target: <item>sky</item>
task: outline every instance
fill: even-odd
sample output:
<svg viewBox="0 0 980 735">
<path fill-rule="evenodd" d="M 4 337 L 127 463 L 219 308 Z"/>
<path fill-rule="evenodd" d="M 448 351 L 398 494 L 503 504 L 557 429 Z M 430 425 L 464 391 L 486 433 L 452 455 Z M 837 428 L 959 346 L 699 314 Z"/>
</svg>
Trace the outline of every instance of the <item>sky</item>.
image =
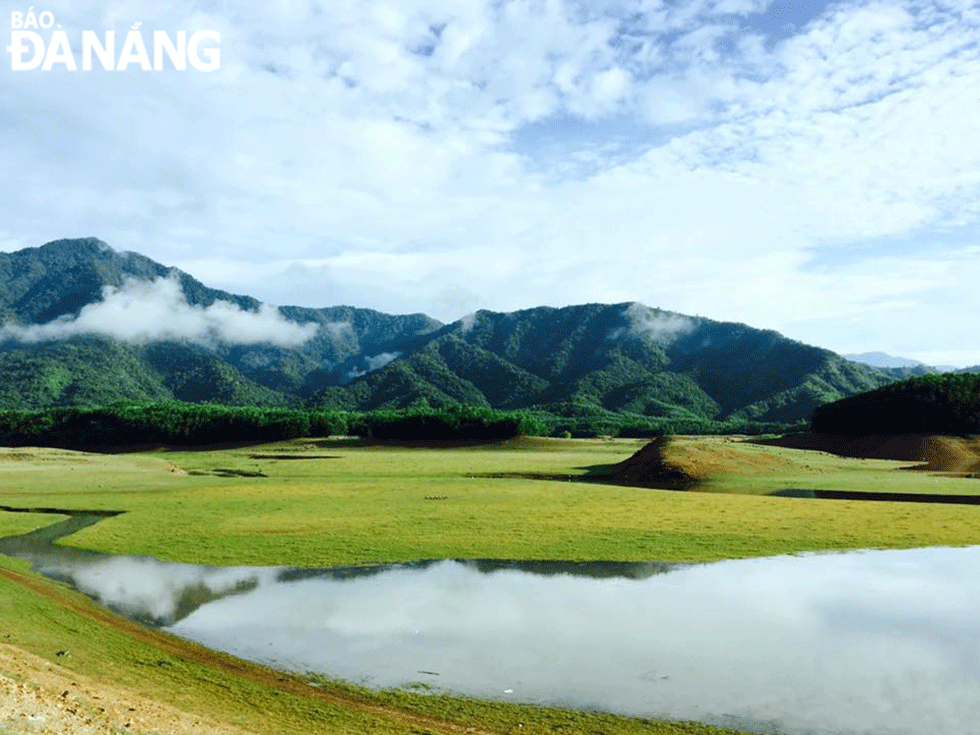
<svg viewBox="0 0 980 735">
<path fill-rule="evenodd" d="M 637 301 L 652 307 L 777 330 L 788 337 L 845 353 L 879 350 L 936 364 L 980 365 L 973 320 L 980 298 L 980 0 L 773 2 L 766 0 L 278 0 L 269 2 L 55 1 L 33 6 L 0 0 L 0 250 L 11 251 L 66 237 L 97 236 L 119 251 L 135 251 L 190 273 L 208 285 L 282 305 L 352 305 L 453 321 L 474 311 Z M 177 68 L 164 53 L 160 71 L 142 69 L 135 52 L 122 71 L 82 67 L 82 35 L 115 32 L 117 65 L 133 27 L 154 58 L 154 30 L 176 43 L 179 33 L 216 32 L 198 47 L 220 53 L 216 69 Z M 50 27 L 37 29 L 52 68 L 14 69 L 13 37 L 29 11 L 49 13 Z"/>
</svg>

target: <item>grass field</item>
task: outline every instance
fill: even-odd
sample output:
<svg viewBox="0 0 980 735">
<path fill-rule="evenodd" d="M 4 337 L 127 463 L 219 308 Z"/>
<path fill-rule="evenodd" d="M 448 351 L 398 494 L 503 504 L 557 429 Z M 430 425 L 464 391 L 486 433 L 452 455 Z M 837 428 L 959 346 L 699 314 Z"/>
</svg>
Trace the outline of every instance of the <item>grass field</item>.
<svg viewBox="0 0 980 735">
<path fill-rule="evenodd" d="M 980 544 L 980 509 L 968 506 L 795 499 L 763 495 L 784 488 L 930 488 L 920 492 L 976 492 L 971 480 L 896 469 L 904 464 L 880 460 L 849 460 L 801 450 L 750 445 L 715 437 L 679 440 L 675 448 L 691 461 L 715 462 L 704 478 L 704 493 L 652 490 L 583 481 L 634 453 L 644 441 L 524 439 L 489 446 L 446 449 L 367 446 L 351 440 L 309 440 L 217 451 L 167 451 L 107 456 L 38 449 L 0 450 L 0 506 L 126 511 L 73 535 L 66 544 L 112 552 L 148 554 L 171 560 L 213 564 L 280 564 L 324 566 L 437 558 L 667 560 L 699 561 L 826 549 Z M 678 725 L 404 693 L 373 693 L 336 685 L 313 689 L 194 647 L 113 619 L 63 587 L 28 574 L 21 563 L 0 558 L 0 640 L 39 655 L 81 675 L 126 686 L 143 695 L 256 732 L 441 732 L 604 733 L 719 733 L 701 725 Z M 54 516 L 0 512 L 0 534 L 18 533 L 57 520 Z"/>
<path fill-rule="evenodd" d="M 980 541 L 980 514 L 967 507 L 761 497 L 756 494 L 788 487 L 933 488 L 980 488 L 972 479 L 944 478 L 896 469 L 898 462 L 844 459 L 796 450 L 737 444 L 741 451 L 796 458 L 780 470 L 773 461 L 758 462 L 754 472 L 712 474 L 704 482 L 707 489 L 751 494 L 683 493 L 562 480 L 538 480 L 504 475 L 581 476 L 624 459 L 643 445 L 638 441 L 527 439 L 483 447 L 439 449 L 364 446 L 352 441 L 312 441 L 218 451 L 99 456 L 51 450 L 37 450 L 38 461 L 0 461 L 4 505 L 128 511 L 76 534 L 65 543 L 111 552 L 148 554 L 169 560 L 214 564 L 285 564 L 323 566 L 438 558 L 494 558 L 700 561 L 825 549 L 971 544 Z M 320 459 L 267 459 L 271 456 L 302 457 L 305 453 Z M 265 476 L 237 476 L 233 473 L 260 473 Z"/>
</svg>

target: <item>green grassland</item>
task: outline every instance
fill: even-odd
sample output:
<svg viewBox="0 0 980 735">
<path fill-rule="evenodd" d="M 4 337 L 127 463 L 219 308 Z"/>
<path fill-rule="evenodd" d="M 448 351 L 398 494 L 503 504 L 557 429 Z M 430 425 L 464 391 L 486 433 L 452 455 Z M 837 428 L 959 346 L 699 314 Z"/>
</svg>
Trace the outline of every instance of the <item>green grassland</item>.
<svg viewBox="0 0 980 735">
<path fill-rule="evenodd" d="M 125 511 L 64 540 L 68 545 L 196 563 L 324 566 L 439 558 L 663 560 L 696 561 L 831 549 L 980 544 L 980 509 L 972 506 L 795 499 L 762 494 L 787 487 L 908 490 L 912 487 L 958 487 L 974 493 L 973 480 L 902 470 L 903 463 L 855 460 L 718 438 L 720 448 L 759 455 L 739 473 L 719 472 L 705 479 L 705 492 L 683 492 L 627 487 L 591 481 L 643 446 L 643 440 L 569 440 L 537 438 L 455 448 L 373 446 L 354 440 L 305 440 L 210 451 L 162 451 L 109 455 L 27 448 L 0 451 L 0 506 Z M 457 726 L 418 725 L 390 713 L 408 711 L 501 733 L 721 733 L 703 725 L 662 723 L 409 693 L 374 693 L 335 684 L 324 687 L 342 701 L 321 701 L 249 681 L 165 651 L 118 628 L 93 621 L 66 603 L 78 597 L 55 583 L 34 579 L 60 599 L 45 597 L 0 576 L 0 642 L 13 643 L 81 673 L 131 687 L 141 693 L 258 732 L 460 732 Z M 36 514 L 0 513 L 0 535 L 22 532 L 58 519 Z M 0 570 L 26 571 L 24 564 L 0 557 Z M 56 659 L 54 653 L 67 647 L 72 655 Z"/>
<path fill-rule="evenodd" d="M 0 537 L 23 534 L 65 519 L 65 516 L 43 513 L 25 513 L 0 511 Z"/>
<path fill-rule="evenodd" d="M 128 511 L 75 534 L 66 544 L 112 552 L 148 554 L 169 560 L 214 564 L 286 564 L 324 566 L 439 558 L 493 558 L 700 561 L 825 549 L 970 544 L 980 542 L 980 513 L 969 507 L 763 497 L 758 494 L 789 488 L 837 488 L 972 493 L 980 484 L 969 478 L 940 477 L 901 469 L 902 463 L 873 460 L 849 460 L 818 453 L 737 443 L 740 451 L 763 453 L 768 459 L 751 472 L 710 475 L 702 487 L 724 493 L 682 493 L 580 481 L 631 455 L 644 443 L 639 440 L 567 440 L 538 438 L 451 449 L 368 446 L 353 440 L 292 442 L 219 451 L 185 451 L 103 456 L 46 449 L 43 462 L 0 462 L 0 481 L 5 488 L 0 505 Z M 270 455 L 305 456 L 317 459 L 267 459 Z M 536 480 L 522 475 L 567 478 Z"/>
</svg>

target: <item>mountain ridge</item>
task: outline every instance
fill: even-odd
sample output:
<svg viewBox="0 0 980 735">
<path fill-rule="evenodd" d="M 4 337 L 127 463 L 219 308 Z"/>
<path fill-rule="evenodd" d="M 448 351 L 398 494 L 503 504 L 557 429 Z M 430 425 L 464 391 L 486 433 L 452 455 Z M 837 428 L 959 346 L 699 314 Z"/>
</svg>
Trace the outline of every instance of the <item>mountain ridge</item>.
<svg viewBox="0 0 980 735">
<path fill-rule="evenodd" d="M 265 305 L 252 297 L 211 289 L 189 274 L 136 253 L 118 252 L 97 238 L 62 239 L 0 256 L 0 371 L 0 408 L 39 408 L 57 405 L 97 405 L 99 401 L 168 399 L 266 405 L 315 405 L 349 411 L 468 404 L 505 409 L 531 409 L 573 418 L 620 418 L 642 421 L 714 421 L 801 422 L 820 404 L 907 377 L 909 370 L 861 366 L 832 352 L 783 337 L 778 332 L 667 311 L 633 302 L 531 308 L 510 312 L 478 311 L 446 324 L 422 314 L 394 315 L 351 306 L 311 307 Z M 157 309 L 157 323 L 146 324 L 135 311 Z M 119 335 L 122 325 L 138 336 Z"/>
</svg>

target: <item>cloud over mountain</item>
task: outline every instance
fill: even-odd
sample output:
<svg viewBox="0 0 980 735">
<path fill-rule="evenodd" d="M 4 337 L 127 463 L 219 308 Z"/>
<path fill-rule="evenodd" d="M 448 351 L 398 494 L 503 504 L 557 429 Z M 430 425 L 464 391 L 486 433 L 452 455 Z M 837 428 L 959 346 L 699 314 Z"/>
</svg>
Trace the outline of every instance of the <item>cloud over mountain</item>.
<svg viewBox="0 0 980 735">
<path fill-rule="evenodd" d="M 655 342 L 670 343 L 677 337 L 693 331 L 698 324 L 695 320 L 685 315 L 653 309 L 642 304 L 633 302 L 623 310 L 623 317 L 627 320 L 628 326 L 615 329 L 608 335 L 608 339 L 615 340 L 627 337 L 645 337 Z"/>
<path fill-rule="evenodd" d="M 102 301 L 85 305 L 75 317 L 64 316 L 44 324 L 34 325 L 4 325 L 0 330 L 0 338 L 15 339 L 30 343 L 62 339 L 85 334 L 105 336 L 129 343 L 142 344 L 164 340 L 187 341 L 201 345 L 270 343 L 280 347 L 298 347 L 316 335 L 318 326 L 312 323 L 300 324 L 284 318 L 276 306 L 262 304 L 257 311 L 247 311 L 228 301 L 216 301 L 207 307 L 188 304 L 176 275 L 150 281 L 127 278 L 121 287 L 105 286 L 102 291 Z"/>
</svg>

